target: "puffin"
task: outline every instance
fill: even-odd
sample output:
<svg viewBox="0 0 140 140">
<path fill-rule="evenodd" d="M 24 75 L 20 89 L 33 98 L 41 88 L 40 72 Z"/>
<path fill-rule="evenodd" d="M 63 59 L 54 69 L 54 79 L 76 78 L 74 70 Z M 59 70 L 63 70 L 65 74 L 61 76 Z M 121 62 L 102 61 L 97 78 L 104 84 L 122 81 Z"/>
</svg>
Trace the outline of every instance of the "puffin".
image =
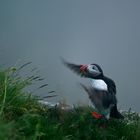
<svg viewBox="0 0 140 140">
<path fill-rule="evenodd" d="M 97 64 L 96 63 L 90 64 L 76 64 L 65 61 L 67 60 L 62 59 L 63 64 L 78 75 L 85 78 L 90 78 L 91 80 L 90 84 L 89 86 L 85 86 L 85 85 L 80 83 L 80 84 L 86 92 L 88 94 L 89 98 L 90 99 L 95 111 L 93 112 L 92 113 L 93 117 L 96 118 L 104 118 L 108 120 L 109 118 L 122 119 L 125 117 L 118 111 L 117 106 L 116 89 L 116 85 L 114 81 L 110 78 L 104 75 L 102 68 Z"/>
</svg>

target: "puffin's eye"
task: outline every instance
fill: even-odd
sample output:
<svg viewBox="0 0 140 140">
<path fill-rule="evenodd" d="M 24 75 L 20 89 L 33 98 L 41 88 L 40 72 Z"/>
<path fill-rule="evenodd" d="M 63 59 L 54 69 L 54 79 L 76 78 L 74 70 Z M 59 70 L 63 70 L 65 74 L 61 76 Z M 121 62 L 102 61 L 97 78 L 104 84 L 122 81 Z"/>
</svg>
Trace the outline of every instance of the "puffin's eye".
<svg viewBox="0 0 140 140">
<path fill-rule="evenodd" d="M 93 67 L 92 65 L 92 69 L 95 69 L 94 65 Z"/>
<path fill-rule="evenodd" d="M 94 65 L 92 65 L 92 69 L 95 70 L 99 71 L 98 70 L 98 68 Z"/>
</svg>

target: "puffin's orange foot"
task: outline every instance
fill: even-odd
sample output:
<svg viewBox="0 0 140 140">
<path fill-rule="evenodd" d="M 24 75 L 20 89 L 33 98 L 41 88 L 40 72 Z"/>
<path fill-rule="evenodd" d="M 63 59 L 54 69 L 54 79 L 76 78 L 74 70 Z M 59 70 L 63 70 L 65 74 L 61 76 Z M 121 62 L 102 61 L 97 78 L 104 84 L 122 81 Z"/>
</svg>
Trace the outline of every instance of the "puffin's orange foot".
<svg viewBox="0 0 140 140">
<path fill-rule="evenodd" d="M 92 115 L 95 119 L 99 119 L 104 118 L 104 116 L 94 111 L 93 113 L 92 111 Z"/>
</svg>

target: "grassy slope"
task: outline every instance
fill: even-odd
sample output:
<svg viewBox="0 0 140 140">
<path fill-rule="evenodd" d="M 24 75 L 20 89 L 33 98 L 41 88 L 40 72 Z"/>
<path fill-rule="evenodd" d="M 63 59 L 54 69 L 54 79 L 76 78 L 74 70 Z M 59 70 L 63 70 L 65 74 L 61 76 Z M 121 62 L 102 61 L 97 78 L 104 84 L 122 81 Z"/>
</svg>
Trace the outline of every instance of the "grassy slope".
<svg viewBox="0 0 140 140">
<path fill-rule="evenodd" d="M 3 70 L 0 71 L 0 140 L 39 140 L 37 139 L 46 140 L 92 140 L 90 139 L 99 140 L 101 139 L 106 140 L 140 140 L 140 119 L 138 116 L 138 114 L 129 112 L 126 114 L 126 118 L 124 121 L 112 120 L 106 122 L 103 120 L 96 120 L 92 118 L 91 113 L 92 109 L 88 107 L 78 107 L 71 111 L 64 111 L 59 108 L 50 109 L 38 103 L 36 98 L 31 96 L 30 93 L 26 93 L 23 89 L 30 85 L 35 80 L 39 79 L 39 77 L 31 76 L 26 78 L 22 78 L 18 75 L 18 71 L 14 67 L 9 69 Z"/>
</svg>

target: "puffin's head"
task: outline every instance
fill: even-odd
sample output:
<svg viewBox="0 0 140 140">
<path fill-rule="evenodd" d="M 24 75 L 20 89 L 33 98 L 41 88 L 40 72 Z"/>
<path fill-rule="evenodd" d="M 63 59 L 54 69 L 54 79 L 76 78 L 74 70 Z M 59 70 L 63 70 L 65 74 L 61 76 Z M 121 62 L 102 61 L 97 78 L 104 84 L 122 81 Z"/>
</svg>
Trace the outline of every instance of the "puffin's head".
<svg viewBox="0 0 140 140">
<path fill-rule="evenodd" d="M 99 65 L 97 64 L 91 64 L 87 66 L 87 69 L 90 74 L 92 74 L 92 77 L 95 79 L 101 79 L 103 75 L 103 71 Z"/>
</svg>

